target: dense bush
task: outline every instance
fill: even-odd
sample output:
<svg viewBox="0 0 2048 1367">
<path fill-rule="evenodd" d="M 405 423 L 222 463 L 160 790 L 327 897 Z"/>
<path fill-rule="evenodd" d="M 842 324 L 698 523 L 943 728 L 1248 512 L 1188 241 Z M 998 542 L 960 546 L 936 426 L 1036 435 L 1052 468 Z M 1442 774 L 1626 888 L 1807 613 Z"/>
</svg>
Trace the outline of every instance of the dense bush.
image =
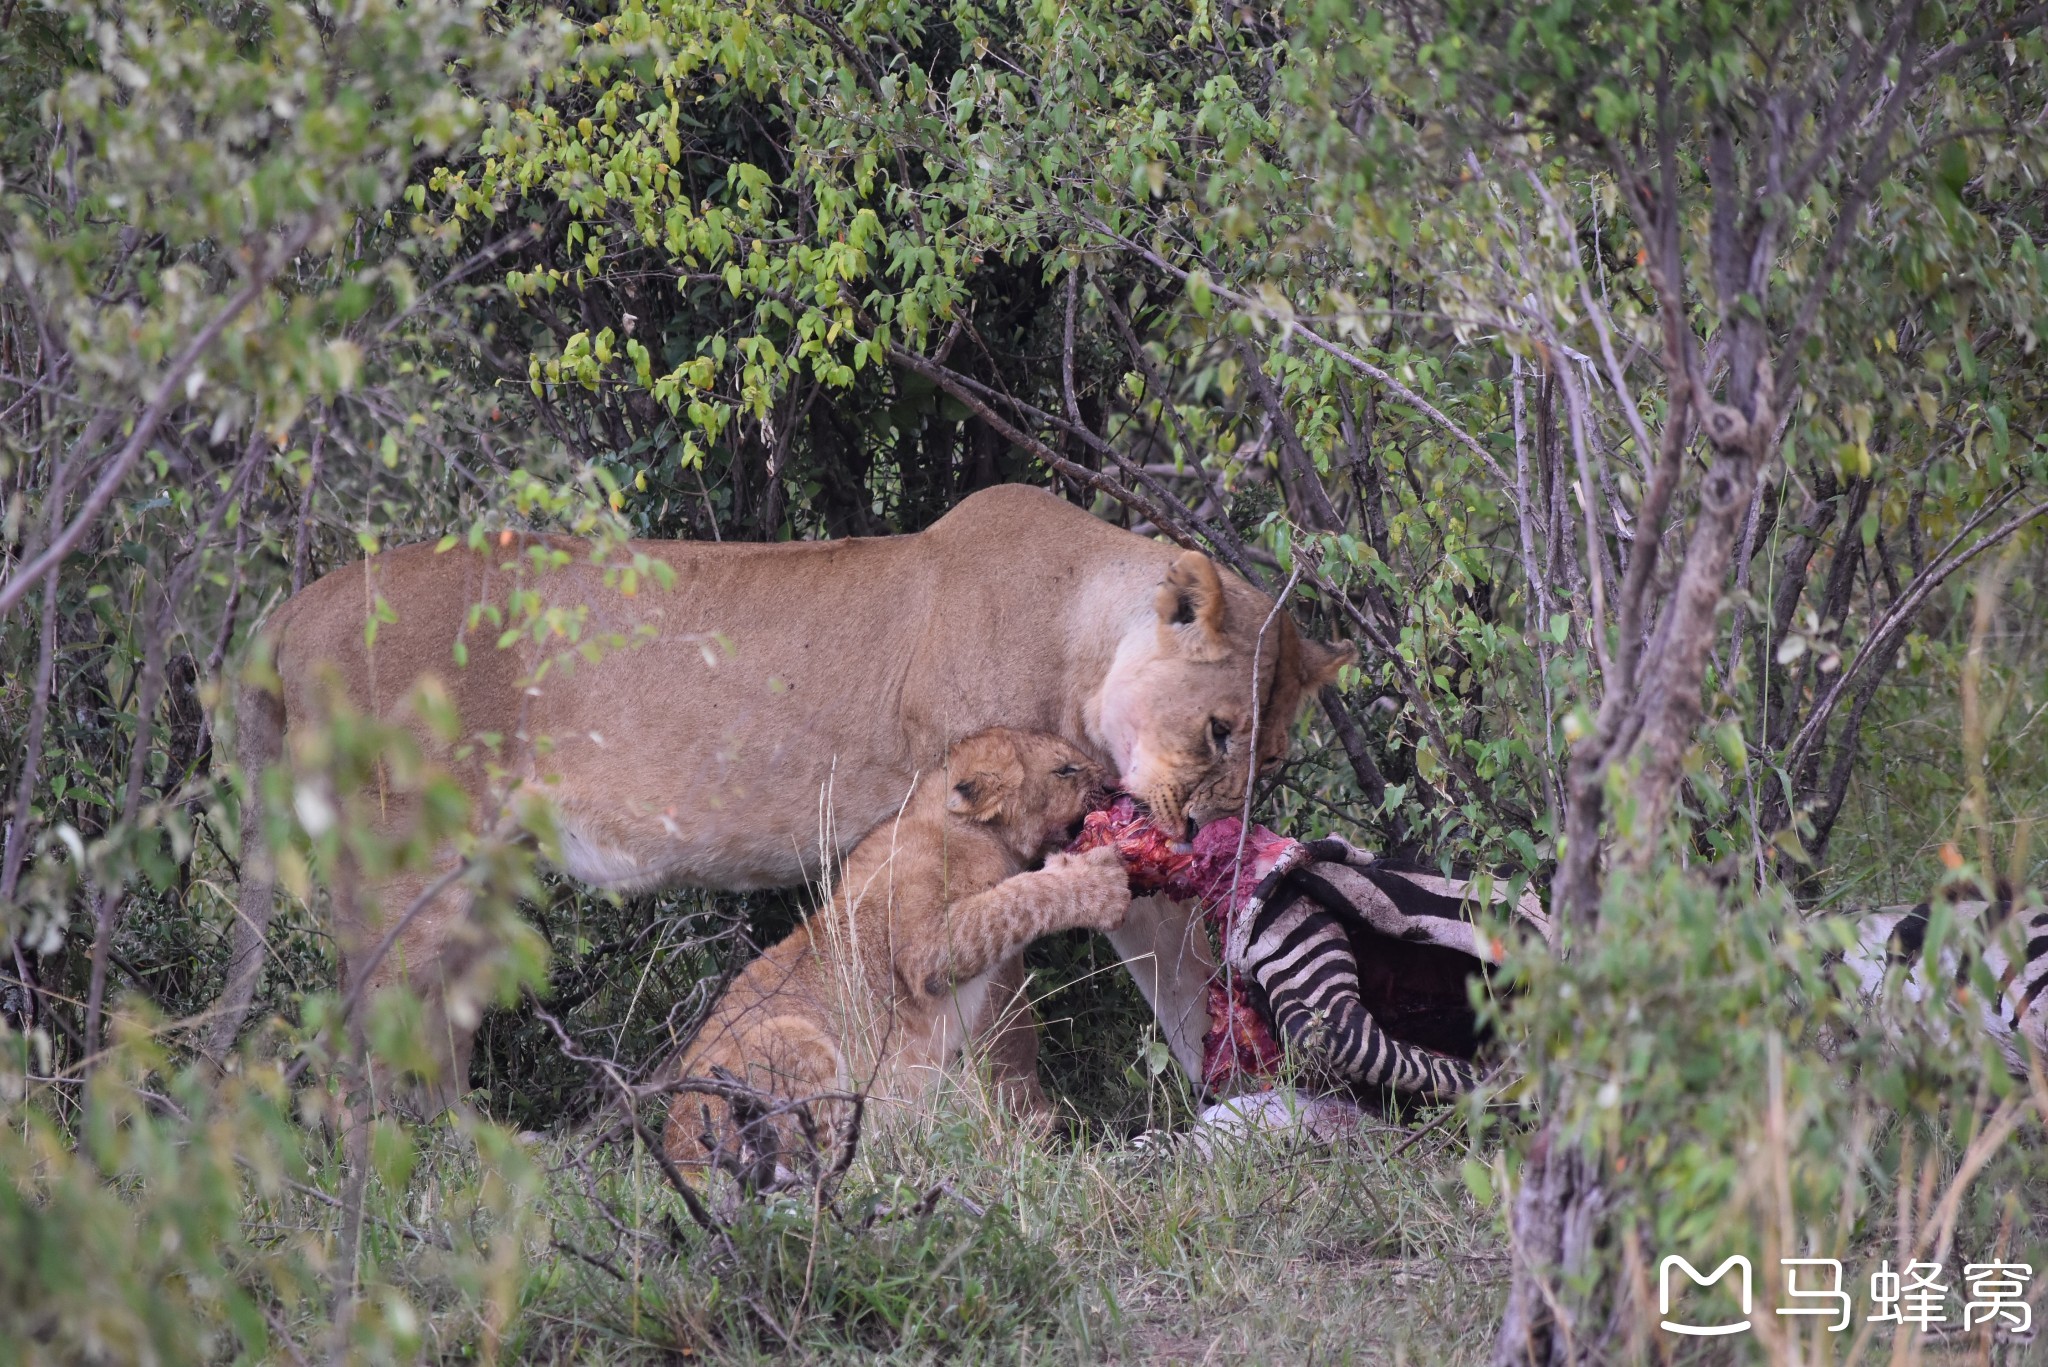
<svg viewBox="0 0 2048 1367">
<path fill-rule="evenodd" d="M 0 1172 L 0 1355 L 35 1360 L 877 1350 L 1026 1357 L 1033 1335 L 1139 1353 L 1170 1313 L 1260 1304 L 1228 1270 L 1237 1239 L 1311 1280 L 1323 1220 L 1353 1281 L 1410 1248 L 1497 1271 L 1427 1303 L 1471 1355 L 1513 1268 L 1503 1360 L 1647 1352 L 1643 1268 L 1675 1243 L 1853 1258 L 2000 1249 L 2048 1266 L 2036 1144 L 2048 1094 L 2011 1080 L 1949 997 L 1866 1006 L 1841 986 L 1833 907 L 1972 883 L 2039 898 L 2030 824 L 2048 797 L 2044 386 L 2043 49 L 2038 12 L 2015 5 L 1323 4 L 732 3 L 231 5 L 83 0 L 0 12 L 0 805 Z M 1101 941 L 1037 947 L 1049 1076 L 1075 1113 L 1054 1154 L 984 1125 L 874 1138 L 836 1204 L 763 1208 L 711 1231 L 660 1188 L 631 1100 L 732 966 L 803 914 L 810 892 L 599 898 L 544 873 L 547 812 L 487 836 L 384 718 L 339 717 L 268 776 L 232 763 L 233 683 L 266 668 L 251 629 L 286 594 L 382 545 L 548 527 L 611 549 L 632 535 L 751 540 L 916 531 L 980 486 L 1040 482 L 1125 525 L 1199 544 L 1362 653 L 1261 800 L 1268 822 L 1536 881 L 1566 928 L 1558 946 L 1528 946 L 1492 1014 L 1523 1105 L 1336 1158 L 1260 1148 L 1223 1178 L 1120 1140 L 1185 1118 L 1188 1100 Z M 417 858 L 438 835 L 462 839 L 493 946 L 463 989 L 487 1004 L 468 1109 L 438 1126 L 342 1126 L 338 1095 L 415 1057 L 403 1007 L 361 1022 L 334 992 L 326 891 L 338 870 Z M 285 890 L 257 1024 L 222 1073 L 197 1055 L 222 983 L 246 807 L 268 826 Z M 335 795 L 370 773 L 435 794 L 430 827 L 376 842 Z M 1475 1247 L 1488 1206 L 1512 1237 Z"/>
</svg>

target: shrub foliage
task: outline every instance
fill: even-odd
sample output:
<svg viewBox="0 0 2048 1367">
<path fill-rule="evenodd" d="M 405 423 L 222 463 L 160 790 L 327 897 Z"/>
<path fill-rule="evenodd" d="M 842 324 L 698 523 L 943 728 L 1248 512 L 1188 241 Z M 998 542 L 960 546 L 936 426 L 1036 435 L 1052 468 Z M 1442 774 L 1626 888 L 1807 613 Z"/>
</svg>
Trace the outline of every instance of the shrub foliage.
<svg viewBox="0 0 2048 1367">
<path fill-rule="evenodd" d="M 807 893 L 599 898 L 546 874 L 547 812 L 485 834 L 382 719 L 337 716 L 270 775 L 232 764 L 233 684 L 265 669 L 251 629 L 292 590 L 387 544 L 551 528 L 636 575 L 631 536 L 765 540 L 914 532 L 989 483 L 1036 481 L 1133 529 L 1201 546 L 1361 653 L 1260 798 L 1269 823 L 1473 867 L 1547 890 L 1563 934 L 1523 951 L 1490 1014 L 1522 1109 L 1472 1110 L 1458 1149 L 1471 1199 L 1496 1209 L 1512 1274 L 1497 1357 L 1548 1362 L 1650 1351 L 1645 1268 L 1683 1243 L 1764 1257 L 2032 1257 L 2048 1238 L 2028 1153 L 2048 1092 L 2010 1075 L 1977 1030 L 1990 980 L 1870 1007 L 1843 978 L 1841 904 L 1975 887 L 2038 902 L 2028 823 L 2048 796 L 2042 596 L 2048 485 L 2042 13 L 2017 3 L 1330 3 L 620 0 L 613 4 L 23 0 L 0 23 L 0 811 L 0 1247 L 1 1352 L 35 1361 L 548 1354 L 596 1341 L 560 1329 L 564 1279 L 594 1277 L 603 1343 L 996 1354 L 1055 1327 L 1089 1352 L 1113 1269 L 1064 1257 L 1072 1228 L 968 1178 L 974 1157 L 876 1145 L 838 1201 L 693 1220 L 644 1155 L 634 1098 L 736 961 L 802 915 Z M 324 891 L 337 867 L 418 859 L 437 838 L 460 839 L 493 947 L 461 989 L 487 1007 L 471 1106 L 432 1128 L 387 1118 L 329 1135 L 345 1080 L 417 1061 L 402 1006 L 361 1020 L 334 990 Z M 1137 1000 L 1099 945 L 1059 943 L 1034 957 L 1081 1146 L 1184 1114 Z M 245 809 L 269 829 L 288 906 L 272 930 L 260 1020 L 227 1061 L 201 1056 L 226 961 Z M 365 773 L 428 789 L 426 826 L 380 843 L 333 798 Z M 629 648 L 510 602 L 505 631 L 569 649 Z M 1138 1258 L 1174 1264 L 1172 1229 L 1116 1227 Z M 1938 914 L 1930 935 L 1966 956 L 1985 929 Z M 1767 1315 L 1766 1351 L 1807 1354 Z"/>
</svg>

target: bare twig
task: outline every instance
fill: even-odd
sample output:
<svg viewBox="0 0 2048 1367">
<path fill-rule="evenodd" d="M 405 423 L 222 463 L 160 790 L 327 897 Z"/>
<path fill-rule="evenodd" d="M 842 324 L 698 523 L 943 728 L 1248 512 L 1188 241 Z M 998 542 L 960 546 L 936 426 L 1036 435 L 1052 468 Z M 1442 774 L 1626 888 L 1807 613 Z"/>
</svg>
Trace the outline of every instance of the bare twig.
<svg viewBox="0 0 2048 1367">
<path fill-rule="evenodd" d="M 40 554 L 0 586 L 0 619 L 4 619 L 28 588 L 71 552 L 105 509 L 149 445 L 177 397 L 190 370 L 242 313 L 264 293 L 277 266 L 291 259 L 311 239 L 319 224 L 311 220 L 271 251 L 258 253 L 247 281 L 172 360 L 125 444 L 113 455 L 73 519 Z"/>
<path fill-rule="evenodd" d="M 587 1054 L 578 1050 L 562 1023 L 528 994 L 537 1018 L 555 1035 L 564 1056 L 589 1068 L 605 1082 L 619 1104 L 622 1120 L 645 1146 L 665 1178 L 681 1199 L 692 1220 L 707 1232 L 722 1239 L 725 1234 L 724 1226 L 712 1215 L 679 1170 L 667 1156 L 659 1137 L 650 1132 L 637 1113 L 640 1098 L 614 1062 Z"/>
<path fill-rule="evenodd" d="M 300 499 L 294 549 L 291 590 L 295 596 L 305 585 L 309 559 L 313 505 L 322 471 L 327 424 L 333 420 L 333 409 L 328 407 L 315 414 L 307 479 Z"/>
<path fill-rule="evenodd" d="M 1416 409 L 1474 455 L 1489 470 L 1504 489 L 1512 490 L 1513 484 L 1495 458 L 1468 431 L 1395 376 L 1339 344 L 1329 340 L 1291 314 L 1280 318 L 1263 302 L 1221 286 L 1212 280 L 1207 283 L 1214 296 L 1227 300 L 1240 309 L 1274 319 L 1313 346 L 1387 388 L 1404 403 Z M 1092 217 L 1083 218 L 1089 227 L 1184 283 L 1193 280 L 1192 273 Z"/>
<path fill-rule="evenodd" d="M 1893 603 L 1866 639 L 1864 649 L 1838 673 L 1792 741 L 1783 764 L 1788 773 L 1803 761 L 1845 694 L 1852 679 L 1874 659 L 1884 658 L 1892 637 L 1903 633 L 1927 598 L 1955 572 L 1987 550 L 2007 540 L 2034 519 L 2048 512 L 2048 499 L 2019 512 L 1966 549 L 1941 555 L 1907 587 L 1904 595 Z"/>
<path fill-rule="evenodd" d="M 887 351 L 892 361 L 936 383 L 970 409 L 1002 437 L 1025 450 L 1050 467 L 1085 486 L 1099 490 L 1138 511 L 1184 548 L 1199 549 L 1193 536 L 1182 528 L 1182 523 L 1149 498 L 1107 476 L 1067 459 L 1042 441 L 1021 430 L 997 413 L 960 375 L 893 343 Z"/>
<path fill-rule="evenodd" d="M 155 710 L 165 687 L 165 657 L 178 606 L 205 560 L 230 507 L 238 503 L 244 482 L 259 462 L 265 441 L 261 432 L 252 434 L 247 450 L 191 547 L 162 586 L 152 586 L 160 593 L 158 609 L 147 614 L 142 671 L 136 694 L 136 725 L 130 748 L 119 830 L 132 831 L 140 811 L 141 793 L 152 746 Z M 98 1057 L 101 1041 L 100 1030 L 108 962 L 128 887 L 123 881 L 98 893 L 85 1024 L 85 1052 L 89 1059 Z"/>
<path fill-rule="evenodd" d="M 31 807 L 38 778 L 53 679 L 59 579 L 58 567 L 53 566 L 45 576 L 39 639 L 39 656 L 22 759 L 6 833 L 4 855 L 0 855 L 0 906 L 12 903 L 26 851 Z"/>
</svg>

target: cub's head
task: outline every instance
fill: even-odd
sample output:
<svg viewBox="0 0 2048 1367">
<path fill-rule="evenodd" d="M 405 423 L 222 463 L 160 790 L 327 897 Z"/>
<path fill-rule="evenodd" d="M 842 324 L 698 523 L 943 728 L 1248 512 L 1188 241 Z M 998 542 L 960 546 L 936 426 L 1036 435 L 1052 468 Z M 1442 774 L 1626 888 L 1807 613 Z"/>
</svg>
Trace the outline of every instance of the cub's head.
<svg viewBox="0 0 2048 1367">
<path fill-rule="evenodd" d="M 1077 832 L 1082 819 L 1107 792 L 1111 776 L 1083 752 L 1054 734 L 997 727 L 978 732 L 955 743 L 946 755 L 946 811 L 987 827 L 1027 864 L 1065 844 Z"/>
<path fill-rule="evenodd" d="M 1207 556 L 1190 550 L 1173 562 L 1157 591 L 1152 615 L 1125 635 L 1087 721 L 1117 762 L 1123 785 L 1167 827 L 1197 826 L 1240 809 L 1253 767 L 1267 771 L 1286 757 L 1292 725 L 1311 696 L 1356 656 L 1350 643 L 1328 646 L 1302 638 L 1285 612 L 1273 612 L 1273 600 L 1218 568 Z"/>
</svg>

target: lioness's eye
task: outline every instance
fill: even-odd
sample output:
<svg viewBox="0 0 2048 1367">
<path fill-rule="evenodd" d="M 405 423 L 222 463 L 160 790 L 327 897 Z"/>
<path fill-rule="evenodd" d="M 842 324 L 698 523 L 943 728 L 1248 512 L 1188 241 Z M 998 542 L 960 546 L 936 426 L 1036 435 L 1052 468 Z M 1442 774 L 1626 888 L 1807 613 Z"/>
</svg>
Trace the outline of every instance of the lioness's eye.
<svg viewBox="0 0 2048 1367">
<path fill-rule="evenodd" d="M 1219 751 L 1227 749 L 1232 730 L 1230 724 L 1219 718 L 1212 717 L 1209 722 L 1209 733 L 1212 744 Z"/>
<path fill-rule="evenodd" d="M 1075 776 L 1080 772 L 1077 765 L 1068 764 L 1060 767 L 1054 771 L 1054 777 L 1065 778 Z"/>
</svg>

